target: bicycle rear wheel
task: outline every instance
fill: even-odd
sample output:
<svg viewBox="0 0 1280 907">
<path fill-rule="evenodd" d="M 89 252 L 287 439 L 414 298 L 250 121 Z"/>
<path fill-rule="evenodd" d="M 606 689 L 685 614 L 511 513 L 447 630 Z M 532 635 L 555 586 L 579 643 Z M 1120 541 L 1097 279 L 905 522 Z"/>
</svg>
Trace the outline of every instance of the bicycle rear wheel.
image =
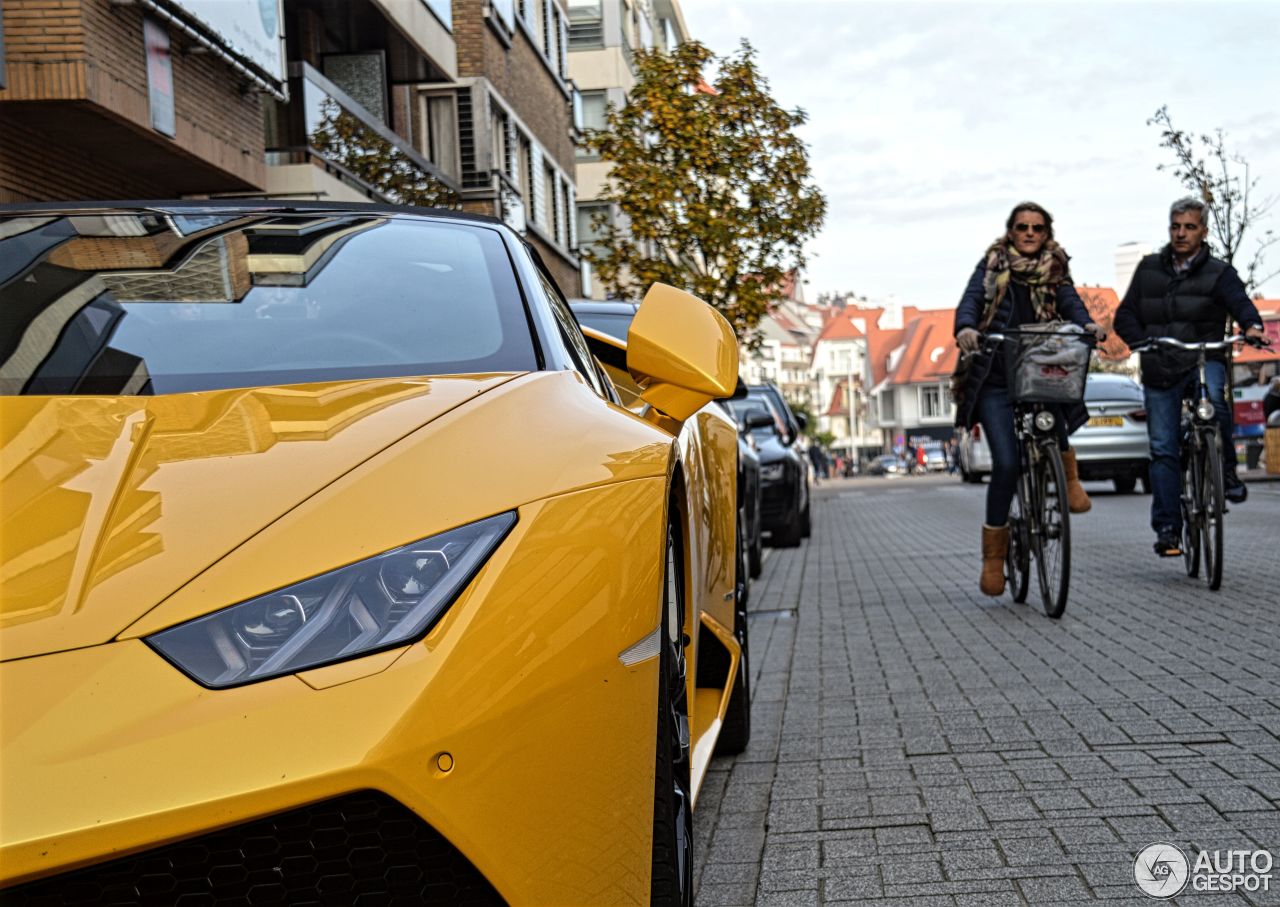
<svg viewBox="0 0 1280 907">
<path fill-rule="evenodd" d="M 1060 618 L 1065 609 L 1069 588 L 1070 566 L 1070 532 L 1065 473 L 1055 438 L 1039 442 L 1032 466 L 1031 481 L 1036 484 L 1034 497 L 1038 512 L 1033 518 L 1031 535 L 1043 605 L 1047 616 L 1054 619 Z"/>
<path fill-rule="evenodd" d="M 1201 482 L 1203 474 L 1201 466 L 1202 457 L 1197 446 L 1183 452 L 1181 508 L 1183 520 L 1183 538 L 1182 542 L 1184 566 L 1188 577 L 1196 578 L 1199 574 L 1200 564 L 1200 521 L 1203 510 Z"/>
<path fill-rule="evenodd" d="M 1028 592 L 1029 566 L 1029 544 L 1026 519 L 1023 514 L 1030 509 L 1024 502 L 1025 477 L 1020 477 L 1017 489 L 1011 504 L 1008 526 L 1010 531 L 1005 568 L 1007 586 L 1014 601 L 1021 604 L 1026 602 Z"/>
<path fill-rule="evenodd" d="M 1203 493 L 1200 529 L 1205 572 L 1204 577 L 1209 589 L 1215 591 L 1220 589 L 1223 570 L 1223 518 L 1225 510 L 1224 483 L 1220 448 L 1221 442 L 1216 430 L 1210 429 L 1211 437 L 1205 437 L 1201 488 Z"/>
</svg>

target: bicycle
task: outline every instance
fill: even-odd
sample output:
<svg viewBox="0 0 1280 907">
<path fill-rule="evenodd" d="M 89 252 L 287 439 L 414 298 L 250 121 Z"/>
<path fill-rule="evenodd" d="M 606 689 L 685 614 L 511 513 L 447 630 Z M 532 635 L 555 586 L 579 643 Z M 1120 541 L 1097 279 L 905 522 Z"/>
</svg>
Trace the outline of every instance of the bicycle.
<svg viewBox="0 0 1280 907">
<path fill-rule="evenodd" d="M 1131 347 L 1133 353 L 1164 347 L 1198 353 L 1196 386 L 1183 399 L 1182 430 L 1179 453 L 1182 484 L 1181 502 L 1183 529 L 1182 553 L 1187 577 L 1198 578 L 1203 556 L 1204 578 L 1210 591 L 1220 590 L 1223 571 L 1223 517 L 1227 511 L 1225 497 L 1223 465 L 1223 444 L 1214 407 L 1209 395 L 1205 368 L 1207 351 L 1224 351 L 1228 352 L 1227 369 L 1231 367 L 1230 352 L 1237 343 L 1247 342 L 1265 345 L 1240 335 L 1233 335 L 1221 341 L 1189 343 L 1170 337 L 1151 337 Z"/>
<path fill-rule="evenodd" d="M 1045 614 L 1052 619 L 1060 618 L 1066 607 L 1070 582 L 1070 525 L 1065 473 L 1055 429 L 1058 417 L 1047 405 L 1082 401 L 1089 353 L 1095 342 L 1092 335 L 1066 331 L 1029 331 L 1007 330 L 1002 333 L 989 333 L 983 338 L 986 345 L 1027 337 L 1033 340 L 1057 335 L 1074 338 L 1084 347 L 1076 362 L 1065 368 L 1049 392 L 1018 394 L 1019 382 L 1011 379 L 1008 392 L 1014 407 L 1014 425 L 1019 451 L 1019 477 L 1009 514 L 1009 540 L 1005 569 L 1006 583 L 1015 602 L 1023 604 L 1027 600 L 1031 559 L 1035 560 L 1038 583 Z M 1010 363 L 1011 376 L 1018 366 Z"/>
</svg>

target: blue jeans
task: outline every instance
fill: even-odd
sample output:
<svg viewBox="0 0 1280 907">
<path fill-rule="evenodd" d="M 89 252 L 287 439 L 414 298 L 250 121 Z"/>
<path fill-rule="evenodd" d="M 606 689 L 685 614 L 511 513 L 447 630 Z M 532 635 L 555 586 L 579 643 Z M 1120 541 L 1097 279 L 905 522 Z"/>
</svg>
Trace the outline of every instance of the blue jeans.
<svg viewBox="0 0 1280 907">
<path fill-rule="evenodd" d="M 976 407 L 979 422 L 987 439 L 992 458 L 992 469 L 986 504 L 986 525 L 994 527 L 1007 525 L 1012 498 L 1016 489 L 1020 465 L 1014 421 L 1014 409 L 1008 397 L 1006 388 L 986 386 L 980 392 Z M 1060 449 L 1066 451 L 1068 447 L 1065 421 L 1059 416 L 1055 424 Z"/>
<path fill-rule="evenodd" d="M 1198 370 L 1193 369 L 1179 384 L 1167 389 L 1144 388 L 1145 407 L 1147 411 L 1151 458 L 1149 473 L 1152 493 L 1151 526 L 1158 533 L 1162 531 L 1182 532 L 1181 496 L 1181 471 L 1179 451 L 1182 432 L 1181 409 L 1184 392 L 1193 394 L 1198 381 Z M 1224 362 L 1209 360 L 1206 364 L 1206 381 L 1223 441 L 1224 472 L 1234 475 L 1234 453 L 1230 441 L 1233 431 L 1232 415 L 1225 398 L 1226 371 Z"/>
</svg>

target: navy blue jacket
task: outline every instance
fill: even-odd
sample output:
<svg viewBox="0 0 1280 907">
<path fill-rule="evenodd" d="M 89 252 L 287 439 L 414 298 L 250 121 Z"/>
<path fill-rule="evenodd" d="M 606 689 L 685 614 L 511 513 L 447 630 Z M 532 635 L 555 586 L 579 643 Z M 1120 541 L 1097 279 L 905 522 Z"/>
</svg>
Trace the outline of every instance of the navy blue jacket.
<svg viewBox="0 0 1280 907">
<path fill-rule="evenodd" d="M 976 401 L 992 367 L 994 354 L 981 350 L 974 354 L 974 360 L 962 393 L 962 401 L 957 405 L 956 424 L 967 429 L 976 424 Z M 985 258 L 978 263 L 957 307 L 954 324 L 954 335 L 966 328 L 980 329 L 981 318 L 986 305 L 984 285 L 986 275 Z M 1056 310 L 1060 318 L 1083 327 L 1093 321 L 1075 288 L 1067 281 L 1058 286 L 1056 292 Z M 1008 326 L 1013 311 L 1014 295 L 1012 289 L 1004 295 L 988 330 L 992 332 L 999 332 Z M 1087 412 L 1082 404 L 1077 407 L 1068 407 L 1064 415 L 1069 431 L 1073 431 L 1087 420 Z"/>
</svg>

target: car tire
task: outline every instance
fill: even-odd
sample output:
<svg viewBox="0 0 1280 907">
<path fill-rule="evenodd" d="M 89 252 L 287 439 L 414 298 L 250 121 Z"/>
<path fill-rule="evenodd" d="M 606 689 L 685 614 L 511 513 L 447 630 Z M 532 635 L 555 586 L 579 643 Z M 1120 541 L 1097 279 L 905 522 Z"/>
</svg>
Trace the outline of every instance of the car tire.
<svg viewBox="0 0 1280 907">
<path fill-rule="evenodd" d="M 684 629 L 685 609 L 683 548 L 679 527 L 671 523 L 667 531 L 667 552 L 659 646 L 659 675 L 657 707 L 651 878 L 651 904 L 666 907 L 691 907 L 693 900 L 693 837 L 690 747 Z"/>
<path fill-rule="evenodd" d="M 1118 494 L 1133 494 L 1137 481 L 1132 475 L 1127 477 L 1118 477 L 1113 479 L 1115 490 Z"/>
<path fill-rule="evenodd" d="M 801 538 L 807 539 L 810 538 L 812 529 L 811 512 L 811 503 L 807 502 L 802 513 L 801 520 Z"/>
<path fill-rule="evenodd" d="M 798 547 L 802 538 L 801 513 L 797 510 L 793 510 L 783 525 L 771 533 L 770 542 L 771 546 L 777 548 L 783 548 Z"/>
<path fill-rule="evenodd" d="M 759 527 L 757 517 L 757 524 L 751 540 L 748 552 L 748 562 L 750 579 L 756 579 L 761 575 L 763 567 L 763 544 L 762 533 Z"/>
</svg>

